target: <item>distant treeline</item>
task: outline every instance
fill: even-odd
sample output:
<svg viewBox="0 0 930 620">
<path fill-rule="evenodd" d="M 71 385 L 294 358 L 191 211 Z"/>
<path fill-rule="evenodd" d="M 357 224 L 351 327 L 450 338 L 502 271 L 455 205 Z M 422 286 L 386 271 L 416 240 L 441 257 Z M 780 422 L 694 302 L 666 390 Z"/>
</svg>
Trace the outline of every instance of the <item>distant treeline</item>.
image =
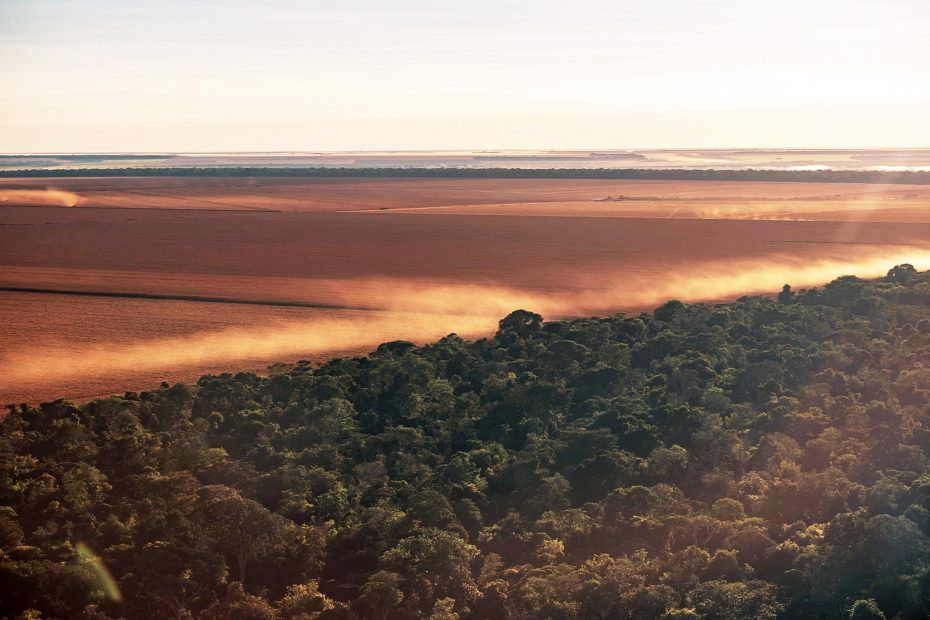
<svg viewBox="0 0 930 620">
<path fill-rule="evenodd" d="M 198 177 L 359 177 L 454 178 L 473 179 L 477 178 L 526 179 L 604 179 L 750 181 L 791 182 L 867 183 L 930 184 L 930 171 L 903 171 L 822 170 L 814 171 L 748 169 L 744 170 L 692 169 L 542 169 L 496 168 L 479 169 L 467 168 L 357 168 L 335 167 L 207 167 L 201 168 L 161 167 L 154 168 L 31 169 L 13 170 L 0 170 L 0 177 L 139 177 L 187 176 Z"/>
<path fill-rule="evenodd" d="M 94 154 L 16 154 L 0 155 L 0 163 L 6 160 L 30 159 L 37 160 L 89 161 L 126 160 L 153 160 L 168 159 L 175 156 L 162 154 L 102 154 L 96 153 Z"/>
</svg>

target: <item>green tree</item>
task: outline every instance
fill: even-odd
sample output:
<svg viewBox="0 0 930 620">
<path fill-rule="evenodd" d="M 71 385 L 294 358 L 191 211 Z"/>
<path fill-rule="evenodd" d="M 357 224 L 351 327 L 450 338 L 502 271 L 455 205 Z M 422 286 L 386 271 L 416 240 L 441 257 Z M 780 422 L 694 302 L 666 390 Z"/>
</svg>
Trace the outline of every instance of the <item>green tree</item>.
<svg viewBox="0 0 930 620">
<path fill-rule="evenodd" d="M 284 518 L 269 511 L 257 502 L 240 496 L 236 491 L 227 487 L 214 486 L 203 489 L 196 509 L 196 513 L 202 526 L 217 550 L 234 558 L 237 562 L 239 583 L 245 583 L 247 565 L 250 560 L 263 557 L 269 553 L 276 547 L 285 543 L 287 534 L 294 528 Z"/>
<path fill-rule="evenodd" d="M 478 555 L 477 548 L 467 543 L 455 534 L 433 528 L 426 528 L 421 533 L 404 539 L 383 554 L 380 563 L 384 569 L 398 573 L 406 578 L 404 585 L 408 593 L 420 597 L 427 609 L 439 599 L 450 598 L 466 607 L 480 595 L 471 572 L 471 563 Z"/>
</svg>

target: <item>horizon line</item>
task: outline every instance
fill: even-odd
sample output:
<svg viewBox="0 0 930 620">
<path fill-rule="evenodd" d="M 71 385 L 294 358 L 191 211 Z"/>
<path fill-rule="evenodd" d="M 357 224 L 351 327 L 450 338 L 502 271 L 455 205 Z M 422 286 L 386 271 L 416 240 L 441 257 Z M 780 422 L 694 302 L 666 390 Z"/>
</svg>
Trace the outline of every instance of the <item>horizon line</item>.
<svg viewBox="0 0 930 620">
<path fill-rule="evenodd" d="M 461 148 L 359 149 L 294 149 L 272 150 L 233 150 L 211 149 L 187 150 L 114 150 L 92 151 L 32 151 L 0 152 L 0 157 L 73 155 L 185 155 L 222 154 L 254 154 L 277 155 L 298 154 L 379 153 L 433 153 L 440 152 L 463 153 L 500 152 L 569 152 L 574 153 L 597 152 L 632 152 L 639 151 L 662 152 L 696 151 L 707 152 L 733 151 L 744 152 L 804 152 L 817 151 L 840 152 L 879 151 L 919 151 L 930 150 L 930 145 L 901 147 L 881 146 L 841 147 L 796 146 L 792 147 L 651 147 L 555 148 Z"/>
</svg>

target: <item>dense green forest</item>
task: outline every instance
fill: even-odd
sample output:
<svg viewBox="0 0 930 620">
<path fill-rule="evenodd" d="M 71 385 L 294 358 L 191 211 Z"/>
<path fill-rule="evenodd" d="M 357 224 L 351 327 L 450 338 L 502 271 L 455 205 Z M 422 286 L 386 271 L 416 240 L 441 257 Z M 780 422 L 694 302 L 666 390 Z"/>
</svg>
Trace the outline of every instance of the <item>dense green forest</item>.
<svg viewBox="0 0 930 620">
<path fill-rule="evenodd" d="M 10 407 L 0 437 L 0 614 L 10 618 L 473 619 L 618 619 L 925 618 L 930 613 L 930 275 L 902 264 L 875 282 L 845 276 L 821 288 L 713 305 L 669 302 L 649 314 L 550 322 L 522 309 L 506 317 L 493 337 L 472 342 L 451 335 L 426 346 L 388 342 L 366 357 L 274 368 L 269 375 L 226 374 L 78 405 L 65 401 Z"/>
<path fill-rule="evenodd" d="M 168 176 L 189 177 L 337 177 L 487 179 L 608 179 L 706 181 L 754 181 L 789 182 L 930 184 L 930 172 L 920 171 L 814 170 L 787 170 L 753 169 L 732 170 L 718 169 L 570 169 L 566 168 L 542 169 L 512 168 L 399 168 L 303 167 L 176 167 L 86 168 L 81 169 L 51 168 L 0 170 L 0 177 L 98 177 L 104 174 L 108 177 L 163 177 Z"/>
</svg>

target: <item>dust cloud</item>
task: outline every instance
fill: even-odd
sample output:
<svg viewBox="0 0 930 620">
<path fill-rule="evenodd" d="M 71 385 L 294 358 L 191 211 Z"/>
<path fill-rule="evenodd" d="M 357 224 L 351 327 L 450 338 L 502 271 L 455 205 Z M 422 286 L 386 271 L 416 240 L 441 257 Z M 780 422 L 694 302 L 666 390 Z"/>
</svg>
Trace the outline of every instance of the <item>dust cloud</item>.
<svg viewBox="0 0 930 620">
<path fill-rule="evenodd" d="M 492 334 L 500 318 L 518 307 L 538 312 L 550 319 L 647 309 L 673 298 L 688 302 L 731 299 L 744 294 L 777 292 L 785 282 L 796 288 L 817 286 L 847 273 L 869 278 L 883 274 L 893 265 L 908 262 L 920 269 L 930 269 L 930 248 L 891 246 L 885 250 L 867 253 L 851 259 L 802 260 L 786 254 L 761 260 L 701 261 L 686 269 L 630 273 L 571 274 L 572 287 L 562 290 L 525 290 L 484 284 L 388 279 L 320 281 L 329 295 L 368 299 L 370 304 L 384 309 L 372 312 L 346 310 L 343 316 L 324 316 L 316 319 L 279 321 L 263 325 L 237 327 L 173 338 L 157 338 L 131 343 L 78 344 L 66 342 L 42 345 L 38 351 L 7 351 L 0 359 L 0 379 L 8 386 L 40 385 L 49 382 L 206 366 L 220 363 L 235 368 L 237 361 L 262 359 L 291 360 L 336 352 L 370 350 L 383 341 L 398 339 L 427 342 L 453 332 L 469 338 Z"/>
<path fill-rule="evenodd" d="M 231 328 L 183 337 L 150 340 L 129 345 L 111 346 L 107 344 L 84 346 L 62 343 L 40 352 L 9 352 L 0 359 L 0 378 L 8 385 L 32 385 L 49 380 L 58 381 L 65 379 L 202 366 L 219 362 L 234 364 L 238 360 L 263 359 L 291 359 L 334 351 L 356 350 L 375 345 L 386 339 L 432 340 L 456 330 L 466 335 L 493 331 L 497 319 L 475 316 L 457 317 L 432 314 L 355 312 L 344 318 L 325 318 L 291 322 L 279 322 L 258 327 Z"/>
<path fill-rule="evenodd" d="M 763 260 L 711 261 L 699 262 L 692 267 L 678 270 L 674 273 L 659 271 L 646 277 L 639 275 L 619 280 L 617 285 L 600 291 L 589 289 L 568 296 L 552 309 L 549 313 L 581 315 L 592 312 L 604 312 L 619 307 L 636 308 L 653 307 L 670 299 L 688 302 L 732 299 L 741 295 L 777 292 L 786 282 L 796 289 L 822 285 L 842 275 L 856 275 L 865 279 L 884 275 L 893 265 L 909 263 L 922 270 L 930 269 L 930 248 L 917 248 L 904 246 L 890 248 L 876 252 L 862 252 L 857 258 L 809 260 L 787 255 L 768 257 Z"/>
<path fill-rule="evenodd" d="M 0 205 L 5 204 L 20 206 L 49 206 L 74 207 L 85 201 L 79 194 L 64 190 L 50 187 L 45 189 L 0 189 Z"/>
<path fill-rule="evenodd" d="M 691 267 L 630 272 L 565 272 L 559 279 L 567 283 L 564 289 L 547 291 L 448 281 L 404 280 L 385 278 L 316 281 L 313 289 L 326 293 L 326 298 L 349 305 L 363 299 L 370 305 L 396 311 L 453 315 L 471 315 L 501 317 L 517 308 L 534 310 L 551 319 L 647 309 L 672 299 L 688 302 L 731 299 L 745 294 L 778 292 L 786 282 L 796 288 L 818 286 L 842 275 L 854 274 L 864 278 L 880 276 L 896 264 L 909 263 L 920 269 L 930 269 L 930 247 L 890 246 L 883 250 L 864 251 L 855 259 L 828 258 L 817 260 L 801 259 L 789 254 L 769 256 L 764 259 L 718 261 L 710 260 L 697 261 Z"/>
</svg>

